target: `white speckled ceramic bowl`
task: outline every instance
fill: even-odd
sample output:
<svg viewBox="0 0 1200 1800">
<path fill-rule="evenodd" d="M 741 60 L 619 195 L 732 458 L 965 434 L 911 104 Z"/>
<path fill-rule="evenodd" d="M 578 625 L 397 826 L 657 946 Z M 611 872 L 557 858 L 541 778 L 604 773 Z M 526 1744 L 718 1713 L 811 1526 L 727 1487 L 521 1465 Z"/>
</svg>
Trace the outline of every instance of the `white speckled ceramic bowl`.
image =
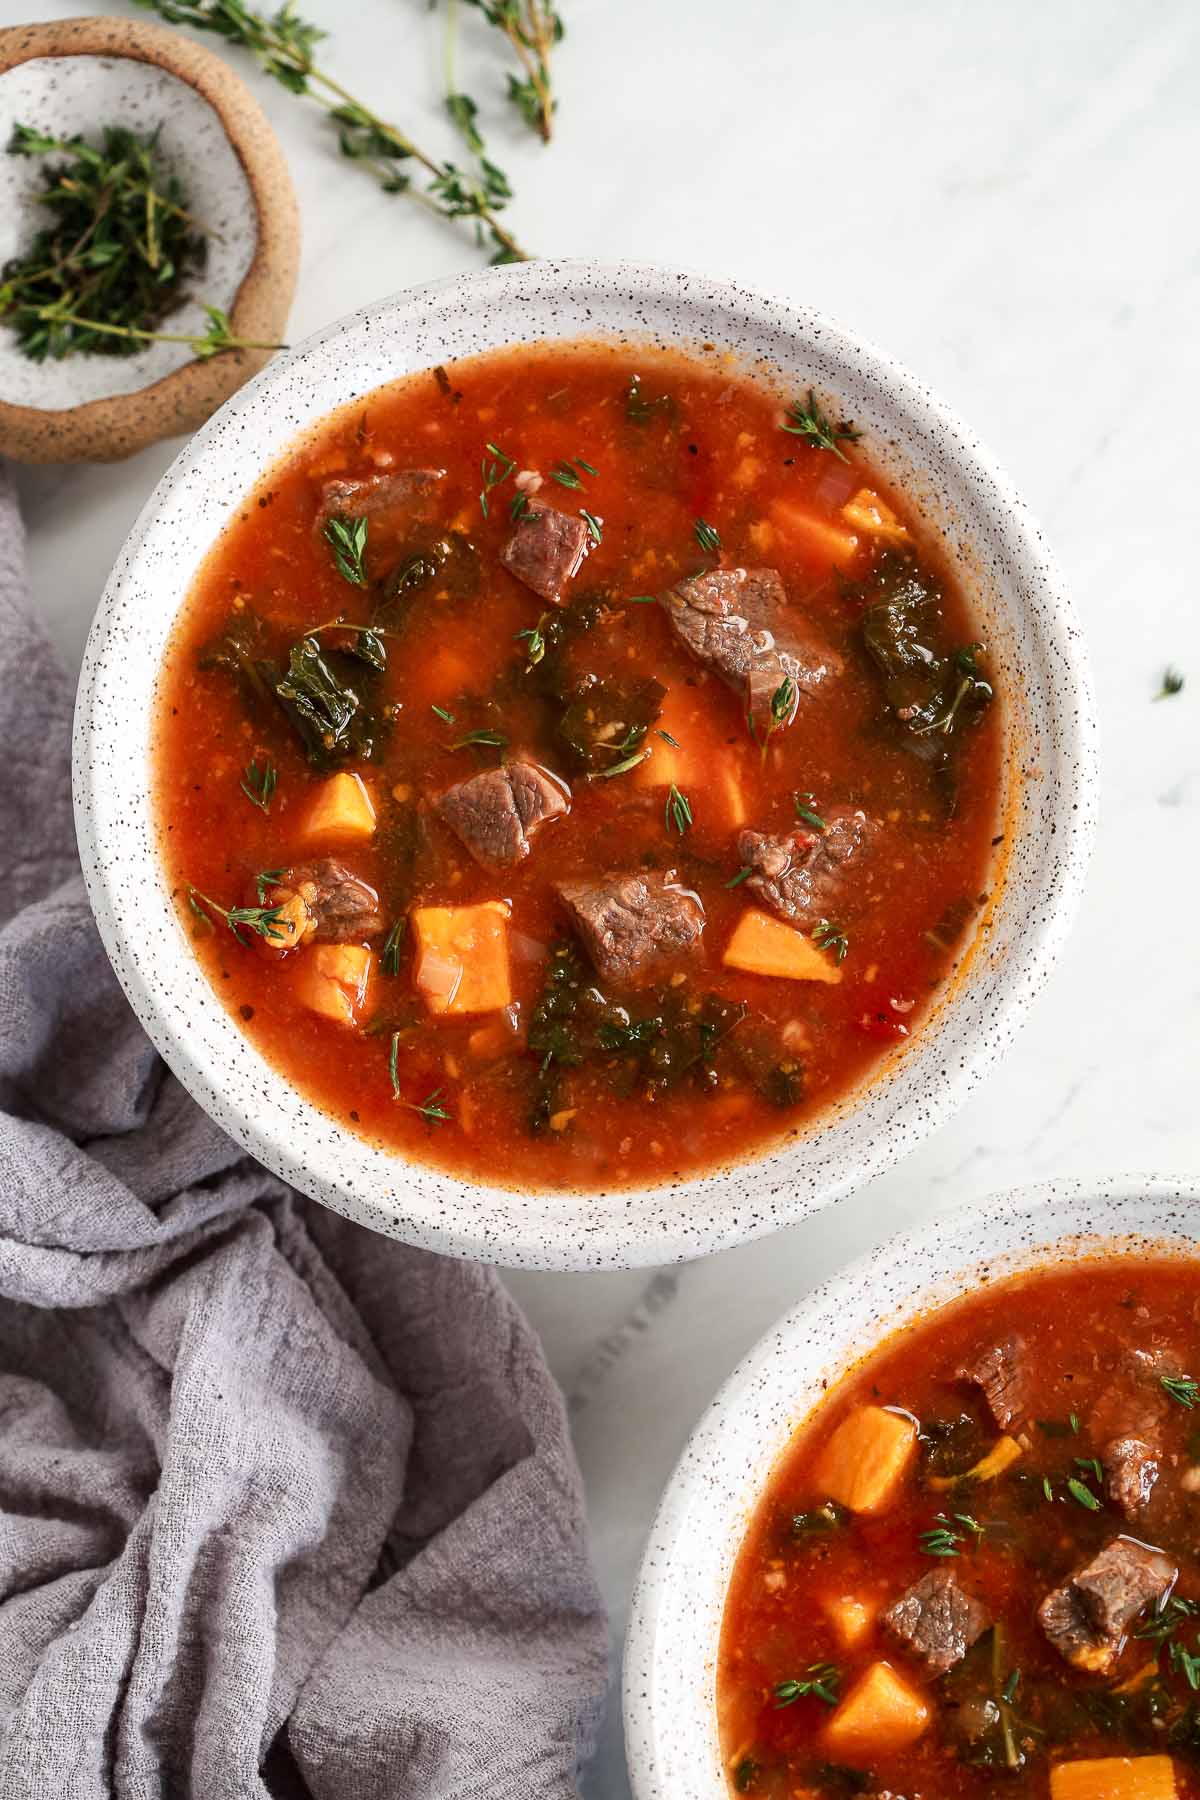
<svg viewBox="0 0 1200 1800">
<path fill-rule="evenodd" d="M 435 283 L 377 304 L 331 326 L 261 373 L 198 433 L 161 482 L 139 518 L 110 579 L 89 639 L 79 691 L 74 748 L 76 816 L 85 876 L 104 942 L 133 1006 L 171 1067 L 213 1117 L 261 1160 L 302 1189 L 369 1227 L 436 1249 L 526 1267 L 600 1268 L 687 1258 L 767 1232 L 835 1199 L 898 1158 L 947 1117 L 1009 1043 L 1061 946 L 1080 896 L 1093 829 L 1097 785 L 1094 710 L 1081 635 L 1044 542 L 1012 487 L 953 416 L 889 357 L 805 308 L 702 277 L 633 266 L 540 261 Z M 148 777 L 156 678 L 173 620 L 202 558 L 247 491 L 294 438 L 338 405 L 408 372 L 495 347 L 585 335 L 627 344 L 718 345 L 786 392 L 814 385 L 837 414 L 853 416 L 882 469 L 916 503 L 965 573 L 1007 702 L 1010 778 L 1007 872 L 989 936 L 910 1046 L 806 1135 L 746 1165 L 671 1185 L 603 1192 L 524 1192 L 468 1184 L 355 1139 L 278 1078 L 215 997 L 170 903 L 156 849 Z"/>
<path fill-rule="evenodd" d="M 831 1384 L 897 1328 L 981 1284 L 1036 1267 L 1101 1255 L 1199 1257 L 1200 1183 L 1130 1175 L 1097 1181 L 1059 1181 L 1008 1193 L 935 1217 L 913 1231 L 890 1239 L 806 1298 L 759 1341 L 726 1382 L 698 1423 L 667 1486 L 651 1530 L 634 1595 L 624 1657 L 624 1716 L 627 1759 L 636 1800 L 728 1800 L 731 1791 L 721 1762 L 715 1699 L 716 1656 L 727 1587 L 742 1539 L 771 1471 L 795 1431 Z"/>
</svg>

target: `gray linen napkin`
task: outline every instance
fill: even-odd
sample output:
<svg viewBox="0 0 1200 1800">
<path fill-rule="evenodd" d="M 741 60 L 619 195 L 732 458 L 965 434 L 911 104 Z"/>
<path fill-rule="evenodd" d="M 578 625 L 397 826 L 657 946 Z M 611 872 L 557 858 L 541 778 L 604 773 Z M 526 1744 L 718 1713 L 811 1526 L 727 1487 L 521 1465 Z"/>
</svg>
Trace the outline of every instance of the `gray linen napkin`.
<svg viewBox="0 0 1200 1800">
<path fill-rule="evenodd" d="M 270 1794 L 346 1800 L 568 1797 L 590 1744 L 605 1683 L 605 1626 L 587 1551 L 581 1492 L 560 1400 L 530 1329 L 492 1272 L 379 1239 L 304 1200 L 243 1155 L 191 1101 L 156 1056 L 127 1006 L 99 945 L 75 862 L 68 789 L 69 686 L 29 614 L 20 522 L 0 467 L 0 1235 L 0 1800 L 233 1800 Z"/>
</svg>

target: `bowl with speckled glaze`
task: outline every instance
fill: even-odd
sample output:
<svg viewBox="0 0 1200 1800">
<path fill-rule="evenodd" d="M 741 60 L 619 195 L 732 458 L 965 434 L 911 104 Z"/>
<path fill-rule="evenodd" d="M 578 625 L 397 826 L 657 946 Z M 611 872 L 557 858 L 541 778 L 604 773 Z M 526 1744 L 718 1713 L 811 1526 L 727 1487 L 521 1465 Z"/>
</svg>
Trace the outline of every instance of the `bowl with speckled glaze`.
<svg viewBox="0 0 1200 1800">
<path fill-rule="evenodd" d="M 716 1705 L 717 1654 L 725 1600 L 737 1553 L 773 1469 L 801 1424 L 834 1383 L 895 1332 L 982 1284 L 1031 1270 L 1100 1257 L 1136 1260 L 1150 1254 L 1195 1260 L 1200 1181 L 1146 1175 L 1054 1182 L 1005 1193 L 937 1216 L 907 1233 L 889 1239 L 805 1298 L 754 1346 L 722 1387 L 695 1428 L 667 1486 L 651 1529 L 634 1593 L 624 1655 L 624 1722 L 627 1761 L 636 1800 L 728 1800 L 733 1791 L 721 1756 Z"/>
<path fill-rule="evenodd" d="M 1097 789 L 1094 708 L 1081 634 L 1045 544 L 1014 489 L 956 419 L 891 358 L 809 309 L 701 276 L 635 266 L 542 261 L 449 279 L 394 296 L 331 325 L 254 378 L 198 433 L 160 482 L 133 529 L 106 588 L 85 652 L 76 713 L 74 775 L 78 835 L 87 885 L 104 943 L 134 1008 L 171 1067 L 218 1123 L 270 1167 L 303 1190 L 369 1227 L 438 1250 L 519 1266 L 581 1270 L 681 1260 L 763 1234 L 833 1201 L 897 1159 L 949 1116 L 1006 1048 L 1053 964 L 1079 902 L 1093 830 Z M 741 1165 L 649 1187 L 563 1191 L 474 1185 L 357 1138 L 278 1077 L 216 997 L 172 906 L 157 850 L 149 776 L 160 661 L 178 611 L 206 552 L 267 468 L 333 409 L 403 375 L 503 346 L 581 338 L 630 346 L 715 347 L 780 392 L 814 387 L 869 435 L 875 458 L 963 571 L 1005 698 L 1004 864 L 971 953 L 914 1040 L 801 1135 Z"/>
</svg>

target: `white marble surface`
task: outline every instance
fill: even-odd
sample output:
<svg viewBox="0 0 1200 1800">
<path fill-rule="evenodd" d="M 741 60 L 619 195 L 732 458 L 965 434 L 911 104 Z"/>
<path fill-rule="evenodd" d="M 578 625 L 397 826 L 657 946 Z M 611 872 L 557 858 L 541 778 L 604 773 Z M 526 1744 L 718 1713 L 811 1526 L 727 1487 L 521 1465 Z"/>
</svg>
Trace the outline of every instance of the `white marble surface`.
<svg viewBox="0 0 1200 1800">
<path fill-rule="evenodd" d="M 773 1240 L 659 1275 L 514 1277 L 570 1398 L 617 1657 L 631 1581 L 655 1499 L 692 1423 L 739 1354 L 809 1286 L 885 1232 L 966 1197 L 1052 1175 L 1134 1169 L 1200 1174 L 1200 978 L 1196 896 L 1200 873 L 1200 594 L 1196 554 L 1200 317 L 1200 12 L 1190 0 L 1012 0 L 1006 8 L 869 0 L 849 9 L 785 0 L 562 0 L 571 31 L 557 61 L 562 105 L 558 143 L 548 152 L 498 123 L 493 144 L 520 195 L 513 215 L 532 248 L 702 267 L 817 303 L 899 354 L 970 421 L 1019 482 L 1054 544 L 1087 622 L 1104 724 L 1104 805 L 1089 894 L 1070 948 L 1011 1058 L 949 1127 L 904 1164 L 835 1210 Z M 366 300 L 473 260 L 456 236 L 337 161 L 316 116 L 281 90 L 251 77 L 288 151 L 304 211 L 305 247 L 293 338 Z M 37 601 L 66 657 L 76 664 L 93 605 L 123 535 L 176 447 L 165 444 L 117 467 L 23 474 Z M 330 28 L 329 58 L 344 80 L 432 139 L 445 138 L 433 99 L 441 42 L 422 0 L 305 0 L 302 10 Z M 587 1783 L 590 1800 L 618 1800 L 625 1792 L 616 1703 Z M 464 32 L 464 81 L 482 98 L 494 76 Z M 1151 701 L 1167 661 L 1190 676 L 1178 699 Z M 17 22 L 27 0 L 0 0 L 0 21 Z M 37 9 L 68 17 L 78 0 Z"/>
</svg>

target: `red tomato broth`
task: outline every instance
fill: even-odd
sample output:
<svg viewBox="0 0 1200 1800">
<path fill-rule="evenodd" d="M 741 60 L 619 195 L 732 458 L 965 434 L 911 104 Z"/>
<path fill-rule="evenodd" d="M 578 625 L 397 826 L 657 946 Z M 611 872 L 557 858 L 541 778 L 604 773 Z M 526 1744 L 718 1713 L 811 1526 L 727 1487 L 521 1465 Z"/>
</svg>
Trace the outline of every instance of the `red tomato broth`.
<svg viewBox="0 0 1200 1800">
<path fill-rule="evenodd" d="M 964 1800 L 993 1793 L 1047 1796 L 1052 1766 L 1079 1759 L 1171 1755 L 1176 1793 L 1191 1800 L 1200 1793 L 1200 1703 L 1190 1681 L 1141 1631 L 1155 1617 L 1153 1604 L 1135 1618 L 1111 1673 L 1086 1673 L 1071 1666 L 1048 1640 L 1035 1617 L 1040 1602 L 1117 1536 L 1163 1550 L 1180 1573 L 1171 1593 L 1194 1609 L 1180 1621 L 1180 1643 L 1200 1651 L 1200 1494 L 1180 1484 L 1189 1467 L 1200 1491 L 1200 1416 L 1128 1371 L 1130 1349 L 1151 1353 L 1165 1371 L 1197 1368 L 1200 1262 L 1110 1257 L 992 1282 L 899 1330 L 833 1386 L 800 1426 L 770 1477 L 738 1553 L 724 1609 L 717 1665 L 717 1697 L 722 1749 L 732 1791 L 779 1797 L 885 1793 Z M 985 1450 L 1001 1435 L 976 1389 L 951 1377 L 982 1346 L 1015 1337 L 1020 1341 L 1025 1395 L 1021 1456 L 997 1478 L 933 1490 L 925 1441 L 887 1507 L 873 1515 L 848 1513 L 829 1531 L 795 1531 L 823 1505 L 819 1461 L 837 1427 L 864 1405 L 910 1412 L 923 1427 L 959 1416 L 973 1421 Z M 945 1675 L 930 1677 L 878 1617 L 935 1568 L 950 1568 L 1003 1631 L 1004 1675 L 1019 1669 L 1011 1714 L 1020 1767 L 972 1763 L 980 1744 L 964 1745 L 962 1709 L 992 1691 L 990 1631 Z M 886 1661 L 931 1709 L 930 1724 L 911 1746 L 838 1760 L 826 1739 L 838 1708 L 810 1693 L 781 1706 L 775 1690 L 820 1663 L 837 1667 L 832 1696 L 839 1704 L 868 1667 Z M 1159 1419 L 1161 1472 L 1144 1511 L 1133 1523 L 1118 1510 L 1089 1464 L 1103 1452 L 1118 1410 L 1148 1394 Z M 824 1604 L 847 1595 L 866 1601 L 873 1622 L 852 1649 L 840 1642 Z M 1123 1685 L 1154 1662 L 1161 1701 L 1121 1700 Z M 943 1521 L 958 1535 L 951 1556 L 935 1557 L 921 1539 Z M 1078 1501 L 1066 1482 L 1081 1479 L 1100 1505 Z M 1125 1789 L 1097 1785 L 1085 1791 L 1117 1795 Z"/>
<path fill-rule="evenodd" d="M 157 750 L 157 803 L 165 863 L 184 917 L 189 887 L 225 906 L 254 903 L 255 875 L 292 864 L 318 773 L 282 716 L 250 707 L 225 671 L 198 667 L 198 651 L 245 609 L 259 615 L 277 661 L 300 634 L 337 617 L 366 621 L 373 600 L 343 580 L 316 525 L 321 480 L 415 466 L 444 468 L 433 531 L 464 531 L 479 549 L 483 578 L 477 598 L 418 594 L 377 682 L 377 705 L 395 710 L 376 760 L 344 763 L 370 782 L 379 822 L 373 841 L 333 851 L 378 891 L 390 918 L 418 905 L 508 900 L 515 1033 L 496 1015 L 427 1018 L 411 989 L 411 931 L 396 976 L 372 973 L 366 1029 L 349 1030 L 306 1009 L 285 958 L 217 929 L 194 940 L 215 989 L 271 1063 L 312 1100 L 363 1136 L 470 1178 L 508 1185 L 621 1186 L 712 1171 L 806 1130 L 912 1034 L 968 958 L 988 915 L 1003 800 L 1003 727 L 997 705 L 955 739 L 958 814 L 942 817 L 923 764 L 880 734 L 880 679 L 856 643 L 861 606 L 840 578 L 866 575 L 878 547 L 860 533 L 848 567 L 808 526 L 796 534 L 775 523 L 796 508 L 846 538 L 840 508 L 863 485 L 907 515 L 865 459 L 870 446 L 845 442 L 849 463 L 780 430 L 781 400 L 722 359 L 586 345 L 495 354 L 392 384 L 337 412 L 267 474 L 209 555 L 180 614 L 163 666 Z M 790 1031 L 803 1071 L 803 1097 L 782 1107 L 726 1072 L 703 1098 L 689 1083 L 654 1097 L 615 1090 L 611 1070 L 586 1068 L 566 1076 L 566 1129 L 531 1134 L 526 1124 L 538 1061 L 523 1046 L 524 1026 L 545 982 L 545 952 L 571 935 L 551 882 L 644 864 L 671 870 L 702 899 L 707 923 L 699 947 L 656 968 L 652 985 L 746 1001 L 765 1032 Z M 552 610 L 498 564 L 510 527 L 511 476 L 480 502 L 480 466 L 490 440 L 525 470 L 582 457 L 593 469 L 577 492 L 547 482 L 540 497 L 565 510 L 586 506 L 603 528 L 565 599 L 599 590 L 613 596 L 603 625 L 581 639 L 587 669 L 599 675 L 652 674 L 668 688 L 660 721 L 702 774 L 685 785 L 694 822 L 683 836 L 672 829 L 648 766 L 592 783 L 565 766 L 544 701 L 523 679 L 530 631 Z M 783 832 L 795 823 L 793 793 L 862 808 L 886 822 L 885 840 L 863 873 L 872 897 L 856 918 L 840 985 L 766 978 L 723 967 L 720 953 L 751 898 L 740 888 L 724 771 L 734 771 L 749 825 Z M 739 698 L 678 643 L 660 607 L 628 598 L 659 593 L 704 563 L 693 529 L 698 518 L 717 526 L 723 564 L 777 567 L 793 604 L 846 658 L 845 674 L 802 704 L 796 725 L 771 735 L 764 755 L 750 738 Z M 448 749 L 462 734 L 500 723 L 509 745 L 570 780 L 571 815 L 546 825 L 527 860 L 500 873 L 482 868 L 422 802 L 499 758 L 496 749 Z M 966 601 L 934 545 L 909 521 L 922 567 L 936 571 L 948 638 L 962 644 L 975 637 Z M 269 815 L 251 806 L 241 787 L 251 757 L 278 771 Z M 364 561 L 373 582 L 396 563 L 406 544 L 372 527 Z M 670 397 L 638 424 L 626 417 L 630 370 L 636 365 L 646 398 Z M 448 1118 L 430 1120 L 415 1109 L 434 1091 Z M 388 1063 L 392 1029 L 400 1029 L 396 1099 Z M 956 913 L 942 944 L 925 936 Z"/>
</svg>

